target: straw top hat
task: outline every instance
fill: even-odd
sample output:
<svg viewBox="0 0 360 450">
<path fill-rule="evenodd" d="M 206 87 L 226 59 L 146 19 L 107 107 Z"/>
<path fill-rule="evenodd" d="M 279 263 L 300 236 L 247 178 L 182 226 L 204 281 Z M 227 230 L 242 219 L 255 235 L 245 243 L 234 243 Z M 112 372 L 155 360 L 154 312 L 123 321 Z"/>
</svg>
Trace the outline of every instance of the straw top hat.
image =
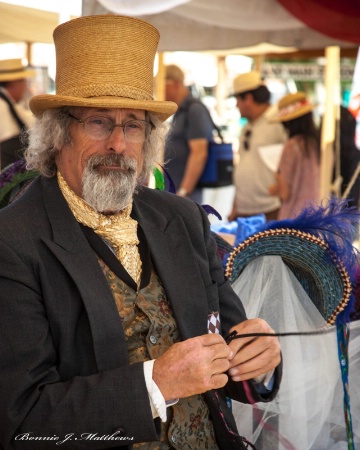
<svg viewBox="0 0 360 450">
<path fill-rule="evenodd" d="M 278 113 L 270 120 L 277 122 L 284 122 L 289 121 L 302 116 L 309 113 L 314 109 L 314 105 L 309 103 L 304 92 L 296 92 L 298 93 L 289 94 L 285 95 L 278 103 Z"/>
<path fill-rule="evenodd" d="M 258 88 L 264 84 L 263 79 L 262 81 L 261 74 L 257 71 L 249 71 L 251 72 L 241 74 L 236 77 L 233 81 L 233 95 L 241 94 L 241 93 L 253 90 Z"/>
<path fill-rule="evenodd" d="M 33 97 L 30 101 L 30 109 L 37 116 L 47 110 L 64 106 L 74 106 L 100 108 L 129 108 L 145 110 L 155 114 L 160 120 L 164 121 L 176 111 L 177 107 L 175 103 L 164 101 L 156 101 L 153 97 L 153 65 L 159 39 L 159 31 L 150 24 L 139 19 L 116 15 L 97 15 L 77 18 L 60 25 L 55 29 L 53 35 L 56 51 L 56 94 L 40 95 Z"/>
<path fill-rule="evenodd" d="M 36 71 L 28 68 L 24 66 L 21 59 L 9 59 L 5 60 L 0 60 L 0 82 L 18 80 L 30 77 L 35 76 Z"/>
</svg>

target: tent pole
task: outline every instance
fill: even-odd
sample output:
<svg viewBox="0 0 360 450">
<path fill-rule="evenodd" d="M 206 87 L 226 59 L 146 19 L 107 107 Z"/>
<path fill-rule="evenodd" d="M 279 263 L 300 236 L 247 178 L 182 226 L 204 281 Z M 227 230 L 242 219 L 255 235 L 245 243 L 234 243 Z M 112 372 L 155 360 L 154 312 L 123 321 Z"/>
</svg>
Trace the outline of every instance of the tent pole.
<svg viewBox="0 0 360 450">
<path fill-rule="evenodd" d="M 30 42 L 26 42 L 26 57 L 28 64 L 28 65 L 32 65 L 32 43 Z"/>
<path fill-rule="evenodd" d="M 256 55 L 252 57 L 253 59 L 253 70 L 255 70 L 261 73 L 262 69 L 262 65 L 264 60 L 264 55 Z"/>
<path fill-rule="evenodd" d="M 165 99 L 165 69 L 164 56 L 164 52 L 158 52 L 158 68 L 155 82 L 156 86 L 156 90 L 155 95 L 157 100 L 162 101 L 166 100 Z"/>
<path fill-rule="evenodd" d="M 340 116 L 340 50 L 338 46 L 326 47 L 325 53 L 326 61 L 324 85 L 326 92 L 325 107 L 321 133 L 321 170 L 320 191 L 321 199 L 327 198 L 333 189 L 336 196 L 340 196 L 339 187 L 340 183 L 336 182 L 332 188 L 332 182 L 334 162 L 334 145 L 336 137 L 336 124 Z"/>
<path fill-rule="evenodd" d="M 217 58 L 218 80 L 215 91 L 216 105 L 216 110 L 220 118 L 223 118 L 225 110 L 224 99 L 228 96 L 227 81 L 226 56 L 220 56 Z"/>
<path fill-rule="evenodd" d="M 158 68 L 156 76 L 154 82 L 155 86 L 154 93 L 156 100 L 161 101 L 165 101 L 165 69 L 164 52 L 157 52 Z M 159 163 L 163 166 L 164 160 L 164 147 L 160 156 L 159 154 Z M 149 187 L 154 187 L 155 183 L 154 177 L 151 177 L 149 181 Z"/>
</svg>

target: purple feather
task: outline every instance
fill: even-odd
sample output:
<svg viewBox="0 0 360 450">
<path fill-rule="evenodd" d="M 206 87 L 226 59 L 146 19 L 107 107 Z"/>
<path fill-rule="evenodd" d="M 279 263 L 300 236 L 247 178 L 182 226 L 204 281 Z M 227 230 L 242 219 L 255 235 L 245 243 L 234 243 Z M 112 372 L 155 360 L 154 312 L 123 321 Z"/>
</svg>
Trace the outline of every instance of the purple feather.
<svg viewBox="0 0 360 450">
<path fill-rule="evenodd" d="M 219 220 L 222 220 L 222 217 L 212 206 L 208 205 L 201 205 L 203 209 L 204 209 L 207 214 L 207 215 L 212 214 L 216 216 Z"/>
<path fill-rule="evenodd" d="M 168 192 L 175 194 L 176 194 L 176 188 L 174 183 L 170 175 L 166 169 L 162 166 L 160 165 L 164 173 L 168 183 Z"/>
<path fill-rule="evenodd" d="M 0 177 L 0 188 L 4 187 L 7 183 L 9 183 L 16 174 L 23 173 L 26 171 L 26 163 L 24 159 L 20 159 L 8 166 L 1 172 Z"/>
</svg>

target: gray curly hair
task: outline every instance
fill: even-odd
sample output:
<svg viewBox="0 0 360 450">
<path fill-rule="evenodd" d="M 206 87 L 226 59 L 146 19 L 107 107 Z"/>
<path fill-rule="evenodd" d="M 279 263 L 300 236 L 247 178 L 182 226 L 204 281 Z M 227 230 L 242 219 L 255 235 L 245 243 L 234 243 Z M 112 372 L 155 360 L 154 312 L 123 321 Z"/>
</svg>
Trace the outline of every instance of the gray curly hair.
<svg viewBox="0 0 360 450">
<path fill-rule="evenodd" d="M 32 169 L 36 170 L 45 177 L 51 177 L 55 175 L 57 170 L 55 159 L 58 151 L 66 145 L 71 145 L 71 139 L 69 130 L 69 126 L 71 119 L 67 114 L 72 114 L 74 109 L 70 107 L 65 107 L 61 108 L 47 110 L 37 120 L 32 128 L 28 131 L 29 141 L 29 145 L 25 152 L 25 157 L 28 169 Z M 143 155 L 144 159 L 142 171 L 137 182 L 142 183 L 147 181 L 150 174 L 153 169 L 160 161 L 164 146 L 168 129 L 168 125 L 162 122 L 153 114 L 146 112 L 146 120 L 152 122 L 156 128 L 151 133 L 145 141 L 143 149 Z"/>
</svg>

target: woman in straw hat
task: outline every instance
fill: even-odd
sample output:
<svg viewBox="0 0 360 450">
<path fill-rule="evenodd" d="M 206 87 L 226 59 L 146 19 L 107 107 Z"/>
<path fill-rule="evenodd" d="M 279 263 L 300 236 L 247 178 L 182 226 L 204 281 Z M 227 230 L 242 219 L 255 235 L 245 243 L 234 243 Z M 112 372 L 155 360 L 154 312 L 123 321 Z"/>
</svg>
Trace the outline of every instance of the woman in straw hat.
<svg viewBox="0 0 360 450">
<path fill-rule="evenodd" d="M 29 105 L 37 120 L 30 133 L 30 144 L 25 156 L 29 167 L 41 173 L 20 197 L 0 211 L 0 325 L 2 344 L 0 354 L 0 448 L 15 449 L 61 449 L 132 449 L 179 449 L 240 450 L 246 448 L 227 403 L 226 395 L 244 402 L 249 401 L 242 380 L 246 380 L 255 401 L 271 401 L 276 394 L 281 379 L 280 348 L 277 338 L 258 336 L 227 343 L 223 337 L 230 331 L 249 333 L 273 332 L 264 320 L 247 320 L 240 301 L 225 277 L 206 214 L 194 201 L 143 185 L 161 152 L 166 129 L 163 122 L 177 110 L 174 102 L 153 100 L 153 64 L 159 38 L 158 30 L 142 20 L 116 15 L 100 15 L 77 18 L 58 26 L 54 32 L 57 61 L 56 94 L 33 96 Z"/>
<path fill-rule="evenodd" d="M 269 187 L 269 193 L 280 197 L 282 203 L 279 213 L 278 219 L 282 219 L 296 216 L 302 209 L 310 204 L 318 204 L 320 200 L 320 149 L 319 134 L 314 122 L 312 112 L 314 106 L 307 101 L 305 93 L 299 92 L 294 94 L 288 94 L 281 99 L 278 105 L 279 111 L 272 121 L 281 122 L 288 133 L 288 139 L 284 147 L 276 177 L 276 183 Z"/>
</svg>

